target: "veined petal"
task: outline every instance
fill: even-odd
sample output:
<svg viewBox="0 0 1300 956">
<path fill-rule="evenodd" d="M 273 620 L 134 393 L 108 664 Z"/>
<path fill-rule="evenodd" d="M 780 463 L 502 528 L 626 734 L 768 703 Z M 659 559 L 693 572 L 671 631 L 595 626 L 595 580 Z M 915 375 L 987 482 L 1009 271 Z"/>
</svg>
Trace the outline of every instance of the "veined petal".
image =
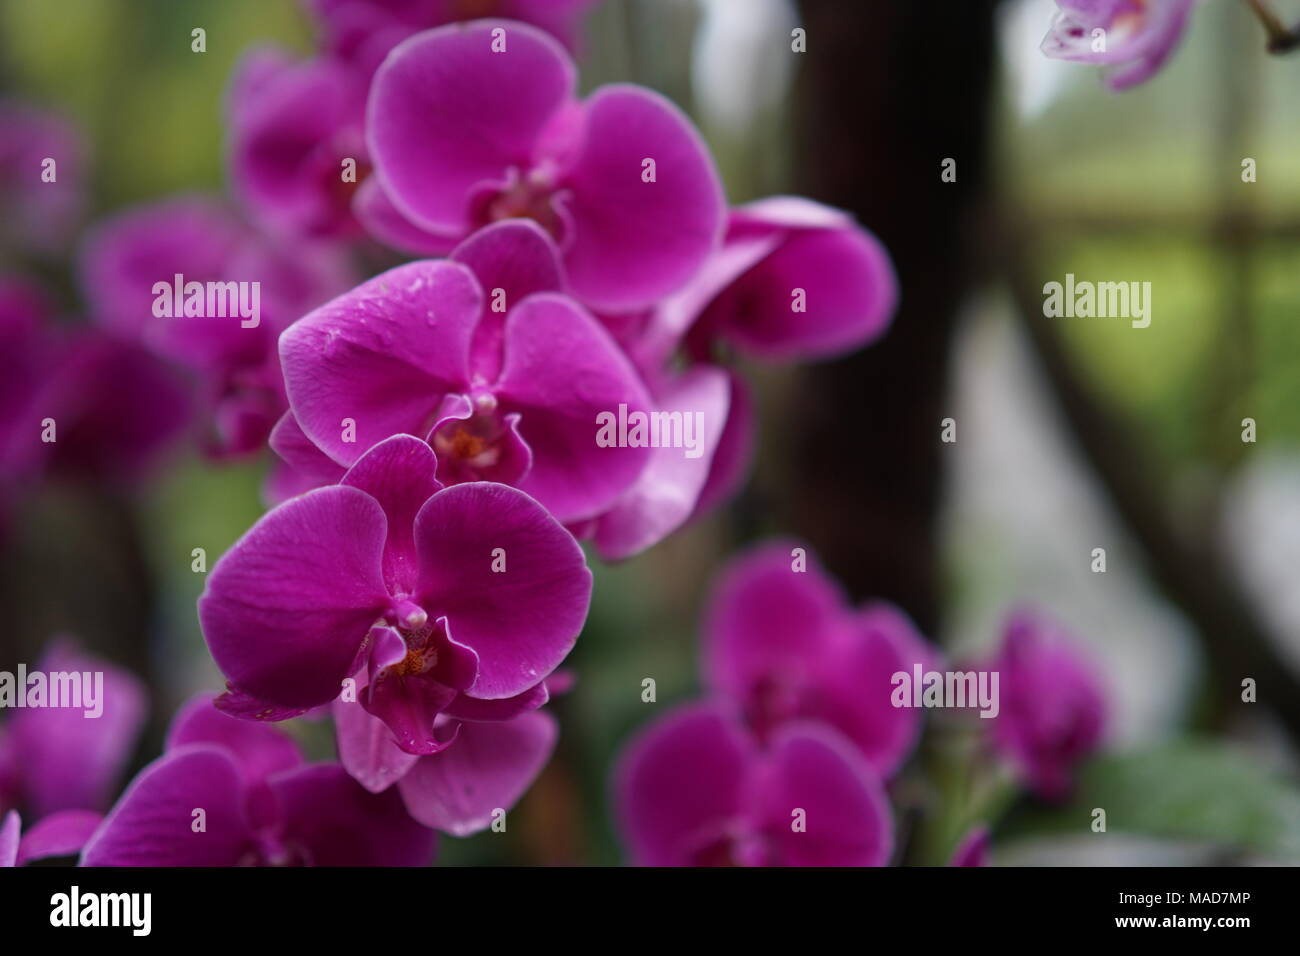
<svg viewBox="0 0 1300 956">
<path fill-rule="evenodd" d="M 261 782 L 270 775 L 297 766 L 303 762 L 301 751 L 292 737 L 264 723 L 230 716 L 213 706 L 217 695 L 206 693 L 195 696 L 178 711 L 168 732 L 164 751 L 169 752 L 193 744 L 205 744 L 218 747 L 228 752 L 239 768 L 246 783 L 250 785 Z"/>
<path fill-rule="evenodd" d="M 463 391 L 468 385 L 470 340 L 483 304 L 480 289 L 470 270 L 453 262 L 421 261 L 400 266 L 378 276 L 311 312 L 286 330 L 280 340 L 280 354 L 290 406 L 303 432 L 335 461 L 349 466 L 373 445 L 395 434 L 424 434 L 422 427 L 446 393 Z M 355 434 L 349 433 L 348 423 L 355 423 Z"/>
<path fill-rule="evenodd" d="M 490 826 L 495 810 L 509 810 L 534 780 L 551 756 L 558 734 L 558 725 L 548 714 L 534 711 L 511 720 L 463 724 L 455 743 L 442 753 L 422 758 L 397 784 L 410 815 L 425 824 L 455 836 L 466 836 Z"/>
<path fill-rule="evenodd" d="M 431 862 L 436 843 L 436 834 L 409 817 L 397 792 L 368 793 L 337 764 L 317 764 L 295 769 L 270 781 L 282 811 L 285 844 L 303 854 L 309 866 L 384 866 L 405 867 L 424 866 Z"/>
<path fill-rule="evenodd" d="M 51 814 L 41 819 L 22 836 L 15 865 L 21 866 L 32 861 L 57 857 L 77 856 L 104 819 L 99 812 L 84 810 L 66 810 Z M 0 858 L 4 850 L 0 847 Z"/>
<path fill-rule="evenodd" d="M 367 111 L 367 141 L 379 181 L 394 206 L 416 225 L 434 231 L 465 232 L 469 227 L 467 200 L 472 186 L 486 179 L 499 179 L 510 167 L 525 168 L 533 158 L 535 145 L 550 119 L 573 95 L 576 80 L 574 64 L 558 43 L 541 31 L 516 21 L 480 20 L 421 33 L 397 45 L 374 76 Z M 494 51 L 494 31 L 505 43 L 504 51 Z"/>
<path fill-rule="evenodd" d="M 359 699 L 350 701 L 336 700 L 332 706 L 337 734 L 337 744 L 340 762 L 351 776 L 367 790 L 373 793 L 382 792 L 407 773 L 420 757 L 403 750 L 397 745 L 393 733 L 383 721 L 366 710 Z"/>
<path fill-rule="evenodd" d="M 233 866 L 245 861 L 254 850 L 253 834 L 245 815 L 243 778 L 231 755 L 223 749 L 207 745 L 190 745 L 170 752 L 146 767 L 128 788 L 84 848 L 81 861 L 82 866 Z M 204 827 L 195 826 L 201 818 Z"/>
<path fill-rule="evenodd" d="M 632 486 L 650 459 L 649 447 L 600 447 L 597 442 L 600 414 L 618 416 L 623 405 L 627 413 L 648 412 L 654 405 L 635 369 L 597 321 L 566 296 L 539 292 L 515 307 L 507 318 L 504 368 L 496 389 L 503 410 L 520 414 L 520 431 L 533 453 L 532 468 L 519 484 L 563 522 L 572 522 L 603 512 Z"/>
<path fill-rule="evenodd" d="M 517 696 L 547 676 L 568 655 L 583 624 L 590 601 L 591 575 L 577 541 L 544 508 L 521 491 L 497 484 L 478 482 L 452 486 L 437 493 L 427 502 L 416 519 L 416 546 L 420 557 L 420 602 L 432 615 L 445 616 L 457 641 L 479 654 L 479 675 L 469 694 L 476 698 L 497 699 Z"/>
<path fill-rule="evenodd" d="M 687 117 L 667 99 L 645 88 L 621 84 L 602 87 L 584 102 L 586 123 L 582 145 L 563 181 L 572 193 L 566 208 L 574 224 L 572 238 L 565 251 L 565 262 L 573 293 L 593 309 L 622 313 L 644 308 L 684 285 L 719 245 L 725 221 L 725 204 L 720 181 L 709 151 Z M 654 160 L 655 179 L 646 182 L 644 161 Z"/>
<path fill-rule="evenodd" d="M 338 694 L 342 679 L 350 674 L 369 627 L 390 601 L 381 570 L 387 523 L 378 501 L 354 487 L 336 486 L 315 490 L 278 506 L 257 522 L 214 566 L 199 602 L 200 623 L 213 658 L 234 687 L 279 706 L 305 708 L 326 703 Z"/>
<path fill-rule="evenodd" d="M 391 593 L 408 593 L 413 589 L 418 572 L 414 540 L 414 521 L 421 507 L 442 485 L 435 476 L 438 464 L 434 452 L 426 442 L 410 435 L 396 435 L 377 444 L 358 460 L 341 479 L 341 484 L 359 488 L 377 501 L 383 509 L 387 520 L 387 534 L 384 550 L 384 578 Z"/>
</svg>

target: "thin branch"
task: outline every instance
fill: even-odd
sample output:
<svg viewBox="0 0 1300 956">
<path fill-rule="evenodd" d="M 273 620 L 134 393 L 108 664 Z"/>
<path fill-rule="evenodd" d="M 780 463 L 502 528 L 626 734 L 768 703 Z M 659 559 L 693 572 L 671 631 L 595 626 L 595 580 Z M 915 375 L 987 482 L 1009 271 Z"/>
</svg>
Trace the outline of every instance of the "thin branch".
<svg viewBox="0 0 1300 956">
<path fill-rule="evenodd" d="M 1267 36 L 1267 51 L 1272 54 L 1284 54 L 1300 46 L 1300 25 L 1293 29 L 1288 29 L 1270 7 L 1267 0 L 1244 0 L 1264 28 Z"/>
</svg>

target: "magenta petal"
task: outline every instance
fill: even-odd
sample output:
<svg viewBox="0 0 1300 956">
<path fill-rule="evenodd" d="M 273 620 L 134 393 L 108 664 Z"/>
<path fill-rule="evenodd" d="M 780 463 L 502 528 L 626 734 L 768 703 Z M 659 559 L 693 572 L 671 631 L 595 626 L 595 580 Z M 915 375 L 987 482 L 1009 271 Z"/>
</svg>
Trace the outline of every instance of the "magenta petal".
<svg viewBox="0 0 1300 956">
<path fill-rule="evenodd" d="M 558 735 L 558 725 L 549 715 L 534 711 L 508 721 L 463 724 L 455 744 L 440 754 L 423 758 L 399 781 L 398 788 L 410 814 L 421 822 L 454 836 L 466 836 L 490 826 L 495 810 L 509 810 L 530 785 L 549 760 Z"/>
<path fill-rule="evenodd" d="M 433 615 L 446 616 L 456 640 L 479 655 L 479 676 L 470 691 L 471 696 L 488 699 L 513 698 L 546 677 L 568 655 L 585 620 L 591 594 L 591 575 L 580 547 L 570 534 L 534 500 L 518 490 L 492 483 L 469 483 L 445 488 L 428 501 L 416 519 L 416 544 L 420 560 L 420 603 Z M 499 557 L 504 558 L 504 571 L 493 571 Z"/>
<path fill-rule="evenodd" d="M 724 291 L 701 317 L 702 325 L 720 329 L 741 348 L 769 360 L 825 358 L 856 349 L 882 334 L 891 318 L 898 299 L 897 283 L 889 257 L 881 244 L 865 230 L 854 228 L 793 231 L 782 245 Z M 802 289 L 802 311 L 796 311 L 796 293 Z"/>
<path fill-rule="evenodd" d="M 243 809 L 244 787 L 241 774 L 229 753 L 208 745 L 192 745 L 166 754 L 145 768 L 134 780 L 85 847 L 81 861 L 82 866 L 233 866 L 247 859 L 254 849 L 253 836 Z"/>
<path fill-rule="evenodd" d="M 442 395 L 463 390 L 467 384 L 470 339 L 482 307 L 481 290 L 469 270 L 455 263 L 424 261 L 399 266 L 368 281 L 314 311 L 289 327 L 280 339 L 280 354 L 290 406 L 304 433 L 336 462 L 350 465 L 375 444 L 395 434 L 424 434 L 429 418 L 437 408 Z M 345 421 L 355 421 L 355 441 L 349 441 Z"/>
<path fill-rule="evenodd" d="M 478 279 L 490 303 L 495 289 L 501 289 L 505 294 L 505 311 L 535 292 L 563 291 L 564 280 L 558 252 L 552 239 L 536 222 L 524 219 L 509 219 L 483 227 L 458 245 L 451 255 L 451 259 L 469 267 Z"/>
<path fill-rule="evenodd" d="M 338 700 L 332 706 L 337 734 L 337 744 L 340 762 L 351 776 L 367 790 L 373 793 L 382 792 L 408 772 L 420 757 L 398 748 L 391 730 L 384 722 L 367 711 L 358 700 L 346 701 Z"/>
<path fill-rule="evenodd" d="M 393 203 L 413 224 L 434 231 L 464 231 L 468 228 L 467 199 L 471 188 L 483 180 L 500 179 L 509 167 L 522 167 L 533 159 L 534 145 L 552 116 L 572 97 L 576 71 L 566 52 L 551 38 L 533 27 L 510 21 L 480 20 L 421 33 L 396 46 L 374 77 L 367 109 L 367 140 L 378 180 Z M 493 32 L 505 30 L 506 52 L 493 52 Z"/>
<path fill-rule="evenodd" d="M 324 453 L 305 435 L 290 411 L 286 411 L 272 429 L 269 440 L 270 446 L 284 461 L 307 487 L 294 493 L 325 485 L 338 483 L 347 470 Z"/>
<path fill-rule="evenodd" d="M 854 617 L 841 640 L 823 660 L 814 686 L 805 693 L 800 714 L 836 727 L 854 743 L 881 777 L 889 778 L 911 751 L 921 731 L 922 710 L 894 707 L 891 699 L 895 688 L 891 677 L 900 671 L 911 675 L 915 664 L 920 664 L 924 673 L 937 658 L 904 614 L 891 606 L 880 604 L 868 608 Z"/>
<path fill-rule="evenodd" d="M 534 221 L 522 219 L 509 219 L 480 229 L 457 247 L 451 258 L 469 267 L 474 273 L 484 291 L 488 305 L 475 332 L 472 350 L 472 368 L 487 381 L 494 381 L 500 374 L 507 311 L 535 292 L 560 292 L 564 283 L 557 250 L 549 235 Z"/>
<path fill-rule="evenodd" d="M 286 70 L 292 69 L 295 61 L 289 51 L 273 46 L 259 46 L 244 53 L 236 65 L 226 91 L 226 105 L 229 110 L 237 111 L 254 102 L 259 94 L 269 89 Z"/>
<path fill-rule="evenodd" d="M 1106 724 L 1106 701 L 1103 685 L 1089 660 L 1071 641 L 1059 624 L 1020 608 L 1009 617 L 999 653 L 986 667 L 999 673 L 1000 713 L 988 721 L 995 746 L 1015 764 L 1021 775 L 1038 794 L 1048 800 L 1061 800 L 1068 795 L 1075 766 L 1101 744 Z"/>
<path fill-rule="evenodd" d="M 733 236 L 737 238 L 769 233 L 774 230 L 819 229 L 840 229 L 852 227 L 854 220 L 852 215 L 843 210 L 799 196 L 777 195 L 749 202 L 732 210 L 729 218 L 730 234 L 728 238 L 729 245 Z"/>
<path fill-rule="evenodd" d="M 0 200 L 5 208 L 0 227 L 0 243 L 8 250 L 28 249 L 48 253 L 61 250 L 84 204 L 86 188 L 85 146 L 76 128 L 60 115 L 33 108 L 15 99 L 0 100 L 0 180 L 4 185 Z M 46 158 L 56 159 L 58 175 L 55 182 L 42 182 L 42 164 Z"/>
<path fill-rule="evenodd" d="M 301 853 L 308 866 L 424 866 L 431 862 L 437 835 L 409 817 L 398 795 L 392 791 L 376 794 L 367 792 L 338 765 L 322 764 L 299 768 L 270 781 L 279 802 L 284 822 L 284 842 L 289 850 Z"/>
<path fill-rule="evenodd" d="M 477 679 L 480 663 L 478 655 L 473 649 L 455 640 L 451 632 L 451 624 L 444 615 L 436 619 L 434 637 L 438 660 L 429 673 L 439 682 L 458 691 L 463 691 L 472 687 Z"/>
<path fill-rule="evenodd" d="M 768 778 L 758 792 L 758 811 L 774 860 L 784 866 L 882 866 L 888 863 L 893 847 L 893 815 L 879 778 L 843 738 L 818 724 L 802 723 L 781 728 L 772 746 Z M 803 831 L 796 829 L 796 820 L 803 824 Z"/>
<path fill-rule="evenodd" d="M 366 710 L 383 721 L 391 731 L 393 739 L 402 750 L 415 755 L 435 754 L 449 747 L 448 735 L 435 733 L 435 720 L 456 695 L 456 691 L 438 682 L 428 674 L 403 675 L 387 670 L 372 676 L 368 685 L 359 697 Z"/>
<path fill-rule="evenodd" d="M 277 459 L 270 462 L 262 488 L 262 499 L 268 509 L 321 486 L 321 482 L 312 481 L 281 459 Z M 342 472 L 342 466 L 334 465 Z"/>
<path fill-rule="evenodd" d="M 955 867 L 985 867 L 989 865 L 989 850 L 990 834 L 988 828 L 984 826 L 977 826 L 970 830 L 962 839 L 956 847 L 948 865 Z"/>
<path fill-rule="evenodd" d="M 380 572 L 387 524 L 379 503 L 362 491 L 345 485 L 312 491 L 275 508 L 256 523 L 214 566 L 199 602 L 199 616 L 205 638 L 217 665 L 236 688 L 282 707 L 311 707 L 331 701 L 338 693 L 342 679 L 350 674 L 370 625 L 390 601 Z"/>
<path fill-rule="evenodd" d="M 246 784 L 258 783 L 274 773 L 296 767 L 304 761 L 295 740 L 283 732 L 264 723 L 230 716 L 214 707 L 215 694 L 199 694 L 186 703 L 177 713 L 168 732 L 165 748 L 168 752 L 192 744 L 208 744 L 222 748 L 232 756 L 242 773 Z"/>
<path fill-rule="evenodd" d="M 1122 90 L 1147 80 L 1161 67 L 1177 47 L 1184 33 L 1187 20 L 1195 5 L 1195 0 L 1153 0 L 1143 3 L 1121 2 L 1117 0 L 1057 0 L 1060 10 L 1041 46 L 1045 55 L 1055 58 L 1112 65 L 1105 82 L 1111 89 Z M 1107 41 L 1102 51 L 1094 48 L 1094 30 L 1103 30 Z"/>
<path fill-rule="evenodd" d="M 649 410 L 653 404 L 639 376 L 606 331 L 572 300 L 558 294 L 542 293 L 530 297 L 511 311 L 507 320 L 504 368 L 496 390 L 503 409 L 520 413 L 520 430 L 533 452 L 532 468 L 519 487 L 542 502 L 561 522 L 577 521 L 604 511 L 633 484 L 650 458 L 650 448 L 600 447 L 597 443 L 599 414 L 618 416 L 621 405 L 630 413 Z"/>
<path fill-rule="evenodd" d="M 461 694 L 443 711 L 447 716 L 470 721 L 498 721 L 509 720 L 544 706 L 550 700 L 550 693 L 546 682 L 539 682 L 537 685 L 513 697 L 495 700 L 484 700 L 474 698 Z"/>
<path fill-rule="evenodd" d="M 352 213 L 371 236 L 397 251 L 416 256 L 444 256 L 456 246 L 456 238 L 427 231 L 413 224 L 399 212 L 385 193 L 376 176 L 371 175 L 362 182 L 352 200 Z"/>
<path fill-rule="evenodd" d="M 367 638 L 365 681 L 370 682 L 384 670 L 401 662 L 407 656 L 407 646 L 405 640 L 397 629 L 389 626 L 377 624 L 371 628 Z"/>
<path fill-rule="evenodd" d="M 436 479 L 437 458 L 426 442 L 409 435 L 396 435 L 377 444 L 358 460 L 341 480 L 341 484 L 359 488 L 377 501 L 383 509 L 387 520 L 387 536 L 384 551 L 384 576 L 391 593 L 409 593 L 413 588 L 418 571 L 413 536 L 414 520 L 421 507 L 443 485 Z"/>
<path fill-rule="evenodd" d="M 486 398 L 484 405 L 492 409 L 486 413 L 479 412 L 465 395 L 449 395 L 444 398 L 428 436 L 429 443 L 441 457 L 439 464 L 444 483 L 451 484 L 472 481 L 491 481 L 517 486 L 533 467 L 533 453 L 519 433 L 520 417 L 518 413 L 499 414 L 494 405 L 495 397 Z M 485 455 L 463 454 L 457 448 L 467 438 L 483 440 L 489 450 Z"/>
<path fill-rule="evenodd" d="M 564 179 L 572 194 L 567 209 L 573 221 L 572 241 L 566 249 L 565 261 L 574 294 L 597 311 L 624 312 L 644 308 L 688 282 L 718 245 L 724 225 L 725 206 L 721 185 L 707 147 L 684 114 L 666 98 L 646 89 L 623 84 L 599 88 L 585 103 L 586 127 L 581 149 Z M 642 175 L 644 159 L 655 160 L 655 182 L 645 182 Z"/>
<path fill-rule="evenodd" d="M 36 820 L 57 811 L 73 809 L 104 810 L 135 747 L 146 716 L 146 690 L 140 681 L 127 671 L 83 651 L 74 640 L 56 638 L 37 666 L 43 673 L 103 673 L 99 716 L 87 716 L 85 707 L 49 707 L 18 710 L 9 725 L 15 763 L 21 770 L 27 808 Z"/>
<path fill-rule="evenodd" d="M 706 612 L 704 627 L 704 672 L 712 687 L 741 703 L 750 719 L 761 727 L 790 715 L 808 684 L 816 677 L 821 659 L 831 647 L 847 616 L 839 588 L 826 574 L 806 545 L 789 540 L 766 543 L 731 563 L 720 578 Z M 803 552 L 800 558 L 791 553 L 797 549 Z"/>
<path fill-rule="evenodd" d="M 349 215 L 350 198 L 341 177 L 344 156 L 364 163 L 361 124 L 365 87 L 346 67 L 326 58 L 268 68 L 265 60 L 252 60 L 247 67 L 256 75 L 237 82 L 230 108 L 230 165 L 232 182 L 244 205 L 269 228 L 295 235 L 345 235 L 357 230 Z"/>
<path fill-rule="evenodd" d="M 752 464 L 757 438 L 757 410 L 749 386 L 734 372 L 728 371 L 730 387 L 727 420 L 712 459 L 709 475 L 699 495 L 695 512 L 696 517 L 706 513 L 731 498 L 747 478 Z"/>
<path fill-rule="evenodd" d="M 313 708 L 307 707 L 283 707 L 236 689 L 231 688 L 214 699 L 213 705 L 221 713 L 246 720 L 277 722 L 301 716 Z"/>
<path fill-rule="evenodd" d="M 154 283 L 171 283 L 178 272 L 188 281 L 226 280 L 233 277 L 224 274 L 231 255 L 247 235 L 226 209 L 216 201 L 204 196 L 187 196 L 133 209 L 100 223 L 88 236 L 80 259 L 80 284 L 97 320 L 111 330 L 127 336 L 139 336 L 164 321 L 153 317 Z"/>
<path fill-rule="evenodd" d="M 632 556 L 660 541 L 683 524 L 696 509 L 699 496 L 710 475 L 714 453 L 720 442 L 728 416 L 731 389 L 727 373 L 716 367 L 695 366 L 660 392 L 657 410 L 697 417 L 702 424 L 697 457 L 688 457 L 683 448 L 663 447 L 653 449 L 649 462 L 631 488 L 598 521 L 594 539 L 597 550 L 605 560 L 616 560 Z"/>
<path fill-rule="evenodd" d="M 638 360 L 644 367 L 662 363 L 670 358 L 711 302 L 736 280 L 778 247 L 784 235 L 783 230 L 766 226 L 761 229 L 748 230 L 742 235 L 728 234 L 726 240 L 684 287 L 656 304 L 637 340 L 636 348 Z"/>
<path fill-rule="evenodd" d="M 16 865 L 20 866 L 35 860 L 77 855 L 104 819 L 98 812 L 83 810 L 66 810 L 44 817 L 24 834 L 19 845 Z M 0 848 L 0 858 L 4 854 Z"/>
<path fill-rule="evenodd" d="M 615 770 L 613 799 L 617 820 L 634 864 L 646 866 L 692 866 L 696 850 L 739 833 L 744 824 L 747 777 L 754 755 L 753 744 L 740 725 L 721 707 L 711 704 L 698 704 L 677 710 L 638 733 L 628 745 Z"/>
<path fill-rule="evenodd" d="M 15 867 L 19 848 L 21 827 L 21 820 L 17 810 L 10 810 L 0 821 L 0 868 Z"/>
<path fill-rule="evenodd" d="M 66 336 L 57 363 L 46 379 L 44 391 L 33 400 L 33 406 L 58 423 L 58 440 L 46 446 L 51 471 L 111 479 L 136 478 L 149 469 L 189 423 L 190 394 L 177 370 L 134 343 L 89 329 L 79 329 Z"/>
</svg>

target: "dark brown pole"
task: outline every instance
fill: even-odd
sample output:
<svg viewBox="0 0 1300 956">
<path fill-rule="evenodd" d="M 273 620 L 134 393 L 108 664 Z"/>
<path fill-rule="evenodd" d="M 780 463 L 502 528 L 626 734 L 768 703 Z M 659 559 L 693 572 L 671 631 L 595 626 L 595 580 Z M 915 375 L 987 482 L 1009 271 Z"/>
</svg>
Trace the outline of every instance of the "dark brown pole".
<svg viewBox="0 0 1300 956">
<path fill-rule="evenodd" d="M 800 435 L 788 526 L 803 534 L 856 598 L 879 597 L 897 602 L 928 632 L 938 624 L 936 520 L 944 464 L 939 422 L 956 412 L 946 403 L 949 354 L 956 317 L 974 276 L 988 175 L 989 107 L 994 67 L 993 0 L 929 3 L 916 0 L 802 0 L 801 9 L 808 40 L 798 84 L 794 120 L 800 146 L 798 186 L 811 197 L 851 211 L 884 242 L 894 258 L 901 285 L 901 307 L 885 340 L 843 360 L 806 369 L 788 433 Z M 941 165 L 948 157 L 956 161 L 956 182 L 941 181 Z"/>
</svg>

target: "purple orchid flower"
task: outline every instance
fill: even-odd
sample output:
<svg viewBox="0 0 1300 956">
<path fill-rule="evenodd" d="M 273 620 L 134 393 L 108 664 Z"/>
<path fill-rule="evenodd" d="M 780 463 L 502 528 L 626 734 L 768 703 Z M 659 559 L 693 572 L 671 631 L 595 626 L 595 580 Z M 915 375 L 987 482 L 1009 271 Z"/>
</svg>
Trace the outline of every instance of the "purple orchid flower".
<svg viewBox="0 0 1300 956">
<path fill-rule="evenodd" d="M 418 866 L 429 863 L 437 836 L 408 817 L 397 794 L 372 794 L 365 791 L 337 764 L 306 764 L 291 737 L 272 727 L 227 716 L 214 708 L 211 695 L 199 695 L 179 711 L 169 732 L 164 755 L 141 771 L 84 847 L 82 866 L 233 866 L 237 865 Z"/>
<path fill-rule="evenodd" d="M 434 475 L 437 464 L 431 447 L 410 435 L 397 435 L 376 445 L 347 472 L 339 485 L 318 489 L 284 503 L 264 516 L 214 567 L 199 603 L 199 616 L 209 648 L 233 690 L 218 705 L 231 712 L 273 720 L 291 716 L 339 697 L 345 679 L 365 667 L 365 686 L 359 697 L 365 709 L 386 723 L 401 748 L 417 756 L 439 752 L 451 743 L 437 715 L 476 717 L 476 710 L 538 706 L 546 699 L 543 681 L 572 649 L 590 601 L 591 575 L 574 538 L 531 497 L 505 485 L 478 481 L 444 488 Z"/>
<path fill-rule="evenodd" d="M 466 836 L 490 826 L 495 812 L 511 808 L 548 762 L 558 735 L 557 723 L 549 715 L 529 709 L 542 706 L 548 697 L 545 683 L 531 693 L 505 701 L 461 700 L 435 719 L 435 734 L 449 743 L 436 754 L 415 755 L 400 747 L 388 726 L 367 710 L 359 700 L 336 700 L 333 706 L 340 763 L 370 793 L 380 793 L 395 785 L 409 814 L 417 821 L 454 836 Z M 364 688 L 363 674 L 357 682 Z"/>
<path fill-rule="evenodd" d="M 487 17 L 523 21 L 545 30 L 570 49 L 575 47 L 579 18 L 599 0 L 307 0 L 306 4 L 320 24 L 324 49 L 329 55 L 351 64 L 365 76 L 370 77 L 393 46 L 416 32 L 450 23 Z"/>
<path fill-rule="evenodd" d="M 1048 57 L 1109 66 L 1104 82 L 1113 90 L 1123 90 L 1145 82 L 1163 67 L 1182 39 L 1195 0 L 1057 0 L 1059 10 L 1041 47 Z"/>
<path fill-rule="evenodd" d="M 153 466 L 189 423 L 189 397 L 185 386 L 166 364 L 134 345 L 73 324 L 55 328 L 48 303 L 40 290 L 23 280 L 0 278 L 0 492 L 7 498 L 45 473 L 114 481 L 138 479 Z"/>
<path fill-rule="evenodd" d="M 374 169 L 371 203 L 386 204 L 415 228 L 438 237 L 457 239 L 495 220 L 522 217 L 538 221 L 558 241 L 573 294 L 593 309 L 617 313 L 642 309 L 686 283 L 715 249 L 723 226 L 724 200 L 712 159 L 696 131 L 672 103 L 652 91 L 629 85 L 608 85 L 577 101 L 575 65 L 557 42 L 538 29 L 516 21 L 484 20 L 427 31 L 400 43 L 376 73 L 366 111 L 367 141 Z"/>
<path fill-rule="evenodd" d="M 1103 737 L 1106 707 L 1103 686 L 1088 662 L 1057 625 L 1023 609 L 1010 615 L 1000 650 L 987 667 L 1000 673 L 1001 701 L 1000 712 L 992 722 L 992 743 L 1011 761 L 1034 791 L 1047 800 L 1060 800 L 1068 795 L 1073 768 L 1080 760 L 1097 749 Z"/>
<path fill-rule="evenodd" d="M 800 721 L 783 726 L 763 749 L 724 705 L 702 704 L 682 708 L 659 720 L 632 740 L 615 770 L 613 799 L 619 826 L 635 864 L 653 866 L 880 866 L 889 862 L 893 841 L 892 815 L 879 777 L 842 736 L 818 724 Z"/>
<path fill-rule="evenodd" d="M 877 772 L 887 778 L 895 772 L 915 744 L 921 729 L 921 711 L 891 705 L 892 676 L 900 671 L 910 673 L 916 663 L 930 669 L 937 655 L 901 612 L 886 604 L 870 604 L 856 610 L 849 607 L 837 584 L 827 576 L 808 549 L 789 540 L 764 544 L 732 562 L 716 584 L 705 618 L 704 673 L 711 690 L 736 704 L 749 726 L 762 741 L 792 720 L 819 721 L 837 729 L 856 745 Z M 797 561 L 806 561 L 806 570 L 794 570 Z"/>
<path fill-rule="evenodd" d="M 353 195 L 370 170 L 363 140 L 363 121 L 366 84 L 356 71 L 329 58 L 294 62 L 278 51 L 266 49 L 248 54 L 237 68 L 228 100 L 230 173 L 234 188 L 248 214 L 270 232 L 290 236 L 350 238 L 363 233 L 351 210 Z M 343 164 L 350 158 L 355 164 L 351 177 L 345 178 Z"/>
<path fill-rule="evenodd" d="M 985 867 L 989 865 L 989 850 L 990 834 L 988 828 L 984 826 L 975 826 L 959 842 L 953 853 L 948 865 L 955 867 Z"/>
<path fill-rule="evenodd" d="M 601 557 L 610 561 L 631 557 L 658 543 L 698 513 L 701 499 L 714 472 L 714 461 L 723 446 L 727 428 L 731 427 L 732 378 L 723 368 L 701 365 L 664 379 L 656 388 L 654 413 L 680 417 L 683 422 L 697 422 L 696 448 L 689 450 L 665 443 L 651 450 L 649 461 L 636 480 L 608 509 L 574 530 L 579 537 L 590 538 Z"/>
<path fill-rule="evenodd" d="M 191 397 L 185 384 L 167 364 L 137 346 L 89 329 L 78 329 L 52 339 L 54 359 L 32 404 L 24 438 L 44 451 L 43 467 L 49 472 L 112 481 L 137 481 L 151 472 L 173 448 L 191 421 Z M 43 443 L 41 422 L 48 417 L 56 423 L 56 441 Z"/>
<path fill-rule="evenodd" d="M 66 810 L 101 811 L 108 807 L 114 788 L 131 755 L 146 717 L 146 695 L 142 683 L 128 672 L 82 650 L 72 638 L 62 637 L 54 639 L 33 670 L 45 673 L 103 674 L 94 716 L 87 706 L 47 706 L 12 710 L 10 719 L 0 727 L 0 810 L 20 807 L 35 821 Z"/>
<path fill-rule="evenodd" d="M 446 484 L 484 479 L 514 485 L 534 497 L 564 523 L 585 520 L 608 508 L 637 481 L 651 454 L 646 447 L 600 447 L 596 441 L 598 414 L 626 409 L 644 412 L 652 403 L 635 369 L 596 320 L 566 294 L 554 243 L 537 224 L 518 219 L 485 228 L 457 247 L 449 260 L 412 262 L 376 277 L 311 313 L 287 330 L 280 340 L 281 363 L 294 420 L 283 422 L 271 445 L 298 469 L 329 481 L 375 443 L 400 432 L 424 437 L 437 452 L 440 478 Z M 353 422 L 355 435 L 341 426 Z"/>
<path fill-rule="evenodd" d="M 138 341 L 158 355 L 191 370 L 198 377 L 200 396 L 209 430 L 204 449 L 213 456 L 245 455 L 259 450 L 287 405 L 274 344 L 280 332 L 307 310 L 347 287 L 354 278 L 337 249 L 320 244 L 300 244 L 289 252 L 253 232 L 214 200 L 199 196 L 173 199 L 127 211 L 99 225 L 87 242 L 81 260 L 81 283 L 98 323 L 125 340 Z M 250 319 L 221 307 L 225 315 L 155 315 L 158 282 L 172 287 L 178 274 L 184 283 L 245 283 L 251 300 L 252 283 L 257 285 L 258 315 Z"/>
<path fill-rule="evenodd" d="M 39 860 L 77 855 L 102 821 L 102 816 L 96 812 L 80 810 L 62 811 L 49 815 L 23 833 L 21 818 L 17 810 L 11 810 L 0 819 L 0 868 L 20 866 Z"/>
<path fill-rule="evenodd" d="M 0 246 L 17 249 L 36 249 L 45 252 L 57 250 L 68 237 L 81 211 L 84 197 L 83 147 L 77 131 L 61 117 L 18 102 L 4 100 L 0 105 Z"/>
<path fill-rule="evenodd" d="M 748 203 L 731 211 L 724 245 L 686 287 L 657 305 L 636 348 L 646 358 L 667 358 L 682 340 L 695 358 L 708 358 L 719 339 L 761 359 L 783 361 L 830 358 L 860 348 L 885 333 L 898 301 L 897 281 L 888 253 L 874 236 L 859 226 L 848 213 L 803 198 L 779 196 Z"/>
</svg>

